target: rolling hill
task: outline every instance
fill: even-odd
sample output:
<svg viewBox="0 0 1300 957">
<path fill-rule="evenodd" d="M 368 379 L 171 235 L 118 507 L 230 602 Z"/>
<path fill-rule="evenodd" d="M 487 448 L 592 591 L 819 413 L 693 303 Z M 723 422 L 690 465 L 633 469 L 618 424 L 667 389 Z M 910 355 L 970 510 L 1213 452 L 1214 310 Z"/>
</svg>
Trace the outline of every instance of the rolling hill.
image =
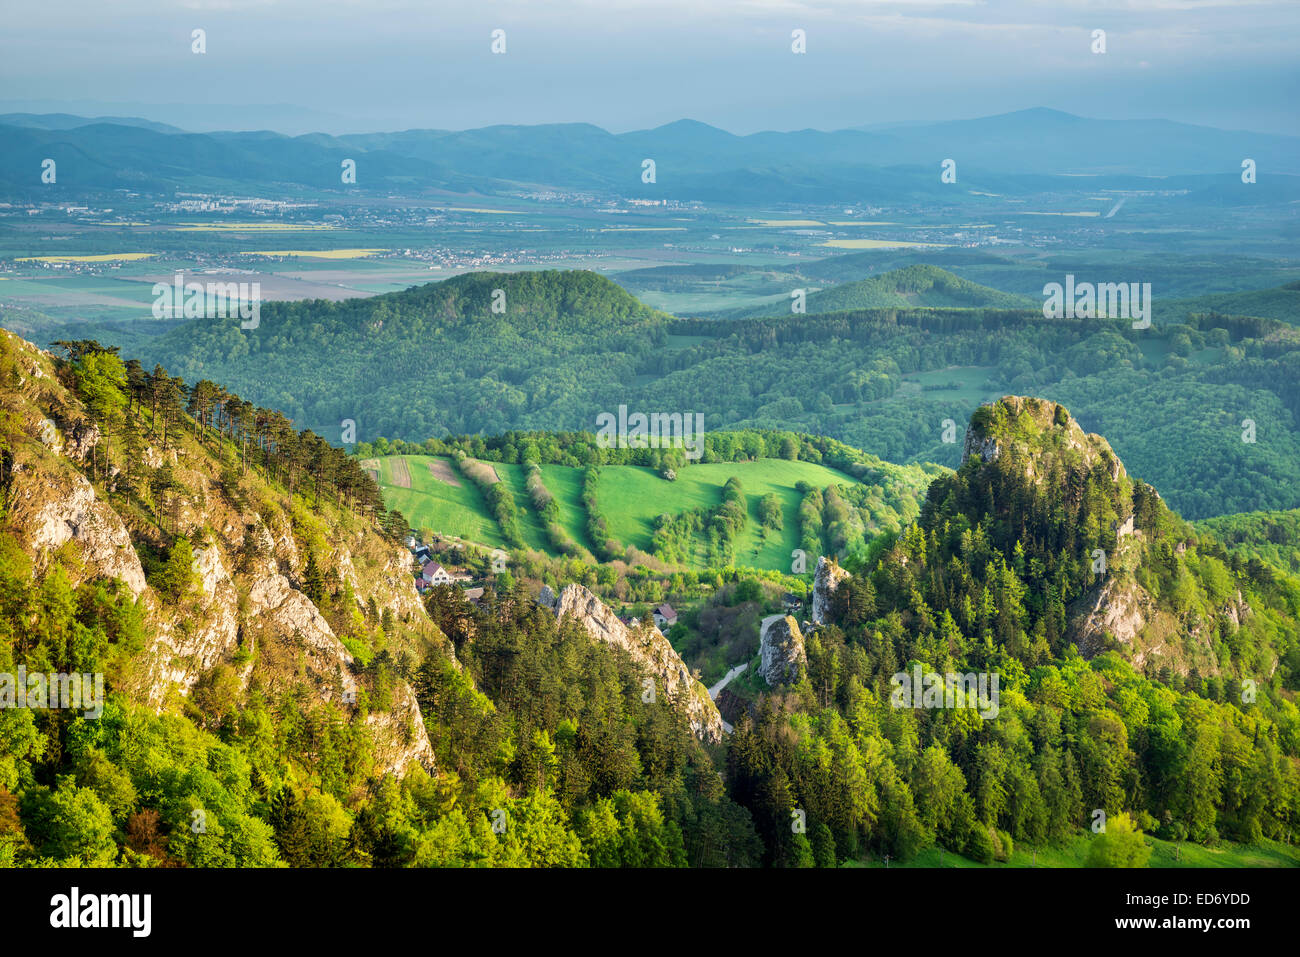
<svg viewBox="0 0 1300 957">
<path fill-rule="evenodd" d="M 1088 428 L 1106 433 L 1136 473 L 1154 482 L 1188 518 L 1300 505 L 1300 339 L 1294 326 L 1275 319 L 1202 314 L 1142 331 L 1112 320 L 1046 320 L 1040 308 L 898 306 L 748 319 L 675 319 L 644 305 L 620 286 L 592 272 L 477 273 L 366 299 L 264 303 L 259 329 L 244 330 L 230 320 L 193 320 L 149 336 L 117 323 L 70 329 L 49 338 L 91 337 L 126 346 L 150 368 L 157 362 L 188 380 L 211 378 L 337 442 L 350 420 L 360 441 L 385 437 L 415 442 L 466 434 L 596 429 L 598 416 L 619 409 L 703 414 L 705 430 L 774 429 L 829 436 L 890 461 L 959 465 L 955 429 L 980 403 L 1012 391 L 1033 392 L 1068 404 Z M 944 271 L 916 265 L 884 279 L 884 295 L 952 296 L 943 288 L 1002 302 L 1002 294 L 952 278 Z M 1268 297 L 1283 301 L 1296 293 L 1284 289 Z M 857 288 L 881 291 L 880 281 Z M 1255 430 L 1243 441 L 1246 419 Z"/>
</svg>

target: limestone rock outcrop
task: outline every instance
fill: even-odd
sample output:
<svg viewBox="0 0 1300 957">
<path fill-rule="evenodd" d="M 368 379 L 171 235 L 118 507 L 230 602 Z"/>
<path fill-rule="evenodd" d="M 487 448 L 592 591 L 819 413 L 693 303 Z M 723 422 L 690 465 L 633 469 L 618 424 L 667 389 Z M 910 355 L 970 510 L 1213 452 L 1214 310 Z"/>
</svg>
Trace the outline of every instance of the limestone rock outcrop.
<svg viewBox="0 0 1300 957">
<path fill-rule="evenodd" d="M 834 592 L 840 583 L 849 577 L 849 573 L 833 560 L 822 556 L 819 558 L 814 578 L 811 615 L 813 625 L 823 625 L 829 620 L 830 610 L 830 602 Z"/>
<path fill-rule="evenodd" d="M 703 740 L 714 742 L 720 741 L 724 732 L 724 722 L 704 686 L 693 678 L 689 670 L 667 638 L 648 622 L 632 628 L 624 624 L 613 611 L 582 585 L 572 584 L 562 589 L 555 604 L 555 612 L 558 619 L 570 617 L 579 622 L 593 638 L 622 649 L 655 681 L 657 693 L 682 696 L 691 728 Z"/>
<path fill-rule="evenodd" d="M 783 684 L 797 682 L 806 669 L 807 660 L 803 637 L 796 619 L 792 616 L 784 616 L 767 622 L 762 631 L 761 640 L 759 674 L 772 687 Z"/>
</svg>

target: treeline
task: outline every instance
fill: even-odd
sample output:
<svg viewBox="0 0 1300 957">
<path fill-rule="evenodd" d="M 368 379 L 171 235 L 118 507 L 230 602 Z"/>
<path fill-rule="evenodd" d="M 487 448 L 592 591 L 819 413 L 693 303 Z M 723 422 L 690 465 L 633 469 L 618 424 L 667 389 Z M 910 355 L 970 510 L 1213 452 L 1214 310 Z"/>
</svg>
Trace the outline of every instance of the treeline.
<svg viewBox="0 0 1300 957">
<path fill-rule="evenodd" d="M 637 465 L 662 471 L 667 465 L 677 470 L 698 463 L 744 462 L 767 458 L 809 462 L 845 471 L 862 480 L 885 478 L 902 468 L 863 451 L 826 436 L 771 429 L 740 429 L 704 433 L 703 453 L 699 459 L 686 459 L 679 449 L 606 448 L 598 442 L 595 433 L 567 431 L 508 432 L 500 435 L 467 435 L 413 442 L 383 438 L 356 444 L 354 454 L 360 458 L 391 455 L 425 455 L 454 456 L 462 453 L 476 459 L 511 464 L 563 465 L 573 467 L 600 465 Z"/>
<path fill-rule="evenodd" d="M 567 557 L 590 558 L 589 552 L 571 538 L 560 522 L 560 504 L 546 486 L 540 465 L 532 460 L 524 464 L 526 475 L 525 483 L 533 510 L 542 522 L 551 547 L 557 554 Z"/>
<path fill-rule="evenodd" d="M 877 536 L 885 532 L 898 531 L 908 522 L 916 518 L 919 510 L 913 501 L 898 499 L 880 485 L 834 485 L 821 489 L 800 481 L 795 487 L 802 495 L 798 512 L 800 547 L 814 560 L 817 555 L 851 557 L 862 553 Z"/>
<path fill-rule="evenodd" d="M 181 428 L 213 448 L 227 442 L 243 471 L 252 467 L 293 494 L 307 494 L 315 504 L 324 499 L 374 519 L 393 538 L 405 533 L 405 520 L 397 513 L 387 513 L 377 486 L 354 458 L 309 430 L 295 431 L 292 422 L 277 410 L 260 408 L 205 378 L 190 386 L 158 365 L 148 372 L 137 359 L 122 361 L 116 347 L 105 347 L 91 339 L 55 343 L 64 356 L 61 367 L 103 437 L 103 460 L 97 443 L 90 458 L 92 477 L 102 472 L 116 442 L 121 450 L 121 486 L 128 488 L 146 480 L 145 443 L 156 438 L 165 454 L 176 442 Z M 171 481 L 166 463 L 148 479 L 156 496 L 165 493 Z"/>
<path fill-rule="evenodd" d="M 740 480 L 733 476 L 728 478 L 722 489 L 720 504 L 711 510 L 708 519 L 708 564 L 719 567 L 727 567 L 735 564 L 736 539 L 748 523 L 747 503 Z"/>
<path fill-rule="evenodd" d="M 730 430 L 827 435 L 891 461 L 958 466 L 962 439 L 944 426 L 965 421 L 980 401 L 1006 394 L 1039 395 L 1067 402 L 1089 429 L 1107 434 L 1134 470 L 1156 484 L 1175 507 L 1193 519 L 1229 511 L 1292 508 L 1300 501 L 1300 397 L 1297 392 L 1300 331 L 1277 320 L 1203 313 L 1138 331 L 1122 319 L 1050 320 L 1034 309 L 897 308 L 728 321 L 672 320 L 645 307 L 606 281 L 585 274 L 470 276 L 399 293 L 342 303 L 266 304 L 257 331 L 219 320 L 191 322 L 138 345 L 166 368 L 192 378 L 209 377 L 332 438 L 345 418 L 353 420 L 369 454 L 386 449 L 376 436 L 405 439 L 422 452 L 425 438 L 550 429 L 589 430 L 562 455 L 502 447 L 502 461 L 587 465 L 634 461 L 662 472 L 690 465 L 681 450 L 605 450 L 593 440 L 598 415 L 625 405 L 632 411 L 680 410 L 703 414 L 706 436 Z M 730 461 L 759 451 L 715 448 L 706 461 Z M 1247 417 L 1257 423 L 1258 441 L 1243 448 L 1239 424 Z M 968 384 L 961 390 L 924 390 L 934 375 Z M 505 312 L 491 311 L 495 289 L 505 293 Z M 760 451 L 763 456 L 786 454 L 779 442 Z M 462 445 L 471 457 L 490 457 L 467 442 Z M 378 359 L 386 370 L 381 382 L 372 374 Z"/>
<path fill-rule="evenodd" d="M 596 551 L 596 556 L 599 560 L 607 562 L 622 559 L 626 556 L 627 546 L 612 536 L 608 529 L 608 522 L 600 507 L 598 497 L 600 470 L 597 466 L 585 468 L 583 475 L 582 500 L 587 516 L 586 528 L 588 537 Z"/>
<path fill-rule="evenodd" d="M 669 565 L 690 563 L 694 557 L 694 543 L 696 535 L 703 535 L 709 565 L 719 568 L 734 566 L 736 539 L 748 523 L 747 503 L 740 480 L 732 475 L 722 487 L 720 503 L 711 507 L 702 506 L 683 510 L 675 515 L 664 513 L 655 519 L 651 550 L 652 556 Z M 775 501 L 777 519 L 781 519 L 779 498 L 773 495 L 763 497 Z M 766 513 L 768 524 L 772 522 L 769 501 Z"/>
</svg>

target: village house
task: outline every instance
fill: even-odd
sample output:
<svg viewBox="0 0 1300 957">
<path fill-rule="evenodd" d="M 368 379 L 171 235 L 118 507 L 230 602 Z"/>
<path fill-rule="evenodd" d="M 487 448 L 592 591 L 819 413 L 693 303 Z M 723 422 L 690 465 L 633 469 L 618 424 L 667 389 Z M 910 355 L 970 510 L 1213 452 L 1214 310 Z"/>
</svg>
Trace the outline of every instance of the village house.
<svg viewBox="0 0 1300 957">
<path fill-rule="evenodd" d="M 454 579 L 450 572 L 437 562 L 429 561 L 422 566 L 421 578 L 429 585 L 450 584 Z"/>
<path fill-rule="evenodd" d="M 662 603 L 653 610 L 653 617 L 656 626 L 662 631 L 675 625 L 678 619 L 677 613 L 668 603 Z"/>
</svg>

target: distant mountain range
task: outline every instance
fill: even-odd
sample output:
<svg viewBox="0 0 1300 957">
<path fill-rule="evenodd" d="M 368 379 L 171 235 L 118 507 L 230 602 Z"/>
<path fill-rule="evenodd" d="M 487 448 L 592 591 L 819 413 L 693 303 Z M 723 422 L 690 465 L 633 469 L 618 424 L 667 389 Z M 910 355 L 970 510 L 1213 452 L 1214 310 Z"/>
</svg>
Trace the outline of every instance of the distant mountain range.
<svg viewBox="0 0 1300 957">
<path fill-rule="evenodd" d="M 357 160 L 357 190 L 414 193 L 432 190 L 500 192 L 534 184 L 623 196 L 722 202 L 866 202 L 937 197 L 941 162 L 951 158 L 957 165 L 957 187 L 942 195 L 951 202 L 979 201 L 970 191 L 1017 195 L 1088 188 L 1151 188 L 1192 190 L 1212 202 L 1239 194 L 1241 161 L 1254 159 L 1260 179 L 1250 194 L 1235 201 L 1263 202 L 1300 194 L 1300 137 L 1221 130 L 1160 120 L 1098 120 L 1047 109 L 1033 109 L 991 117 L 875 130 L 765 132 L 742 136 L 686 119 L 651 130 L 614 134 L 589 124 L 494 126 L 465 131 L 419 130 L 337 136 L 316 133 L 293 137 L 271 132 L 190 133 L 147 120 L 115 118 L 86 119 L 65 114 L 0 114 L 0 193 L 11 196 L 49 195 L 40 182 L 41 161 L 50 156 L 58 161 L 58 189 L 71 191 L 122 188 L 165 192 L 178 187 L 236 188 L 254 194 L 299 189 L 341 189 L 340 168 L 344 158 Z M 655 160 L 655 183 L 642 183 L 643 160 Z"/>
</svg>

